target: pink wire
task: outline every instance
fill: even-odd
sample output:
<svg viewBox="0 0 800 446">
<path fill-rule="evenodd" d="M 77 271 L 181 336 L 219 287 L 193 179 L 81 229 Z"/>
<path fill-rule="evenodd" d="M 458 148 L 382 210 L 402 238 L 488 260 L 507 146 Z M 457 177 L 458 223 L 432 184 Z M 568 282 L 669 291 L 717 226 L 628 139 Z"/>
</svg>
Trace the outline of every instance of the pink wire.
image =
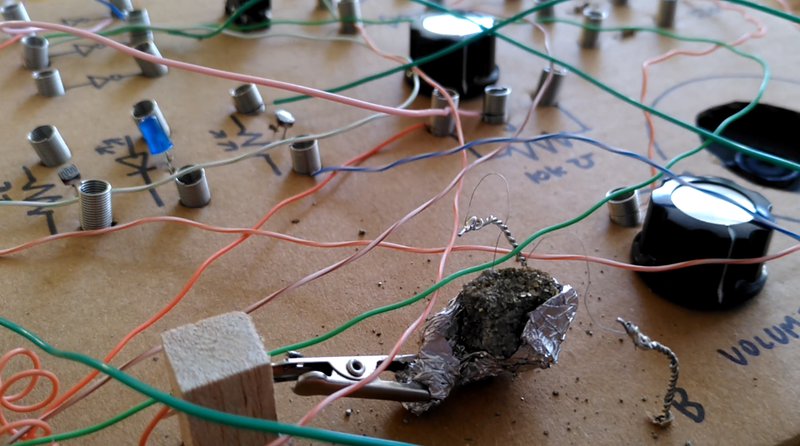
<svg viewBox="0 0 800 446">
<path fill-rule="evenodd" d="M 3 31 L 8 32 L 7 28 L 16 29 L 25 26 L 33 26 L 39 28 L 69 33 L 75 36 L 95 41 L 130 56 L 153 63 L 166 65 L 170 67 L 209 76 L 246 83 L 254 83 L 262 86 L 280 89 L 293 92 L 372 111 L 397 116 L 416 118 L 447 115 L 450 110 L 438 109 L 416 110 L 409 110 L 372 103 L 324 91 L 287 82 L 249 75 L 241 74 L 151 55 L 141 51 L 126 46 L 113 40 L 88 31 L 60 24 L 36 21 L 26 22 L 12 21 L 0 22 L 0 27 Z"/>
</svg>

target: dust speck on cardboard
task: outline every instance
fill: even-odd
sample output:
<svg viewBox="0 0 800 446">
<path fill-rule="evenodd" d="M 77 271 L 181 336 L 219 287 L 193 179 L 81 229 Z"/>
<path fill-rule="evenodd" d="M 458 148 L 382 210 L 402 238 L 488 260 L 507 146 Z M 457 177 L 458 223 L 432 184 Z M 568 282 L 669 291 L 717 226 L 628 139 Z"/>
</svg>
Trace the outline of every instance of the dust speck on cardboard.
<svg viewBox="0 0 800 446">
<path fill-rule="evenodd" d="M 462 358 L 473 352 L 485 351 L 499 358 L 508 358 L 516 352 L 522 342 L 520 336 L 528 320 L 527 314 L 551 297 L 559 293 L 561 287 L 548 273 L 526 268 L 507 268 L 498 270 L 486 270 L 475 279 L 464 286 L 459 296 L 461 307 L 455 316 L 455 322 L 447 336 L 453 344 L 453 349 L 456 356 Z"/>
</svg>

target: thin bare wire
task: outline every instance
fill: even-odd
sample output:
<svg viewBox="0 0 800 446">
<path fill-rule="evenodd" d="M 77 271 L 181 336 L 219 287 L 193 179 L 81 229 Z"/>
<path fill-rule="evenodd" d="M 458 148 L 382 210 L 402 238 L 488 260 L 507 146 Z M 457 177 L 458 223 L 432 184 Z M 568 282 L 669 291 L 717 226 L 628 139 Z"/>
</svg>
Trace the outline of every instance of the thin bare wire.
<svg viewBox="0 0 800 446">
<path fill-rule="evenodd" d="M 498 227 L 506 238 L 509 244 L 515 249 L 519 246 L 517 241 L 511 232 L 508 226 L 504 221 L 493 215 L 489 215 L 486 219 L 475 216 L 470 217 L 467 223 L 459 232 L 458 235 L 460 237 L 466 233 L 479 230 L 489 225 L 494 225 Z M 517 260 L 523 267 L 527 267 L 526 257 L 521 252 L 517 256 Z"/>
<path fill-rule="evenodd" d="M 653 340 L 641 332 L 638 326 L 630 322 L 618 317 L 617 320 L 624 328 L 626 332 L 632 340 L 635 346 L 647 350 L 654 350 L 663 354 L 670 359 L 670 367 L 671 375 L 667 391 L 664 398 L 662 414 L 652 418 L 652 422 L 658 426 L 665 427 L 672 423 L 674 418 L 672 414 L 671 409 L 676 391 L 679 374 L 679 363 L 677 355 L 670 349 L 664 345 L 658 342 Z"/>
<path fill-rule="evenodd" d="M 474 188 L 470 196 L 464 222 L 465 227 L 468 223 L 468 215 L 470 215 L 471 206 L 476 192 L 484 180 L 490 176 L 497 176 L 504 182 L 506 191 L 506 210 L 504 219 L 507 224 L 510 218 L 510 188 L 508 180 L 502 174 L 495 172 L 490 172 L 483 176 Z M 499 244 L 502 234 L 498 234 L 495 244 L 495 248 L 499 247 Z M 497 255 L 496 249 L 492 259 L 494 261 Z M 494 265 L 491 270 L 494 271 Z"/>
</svg>

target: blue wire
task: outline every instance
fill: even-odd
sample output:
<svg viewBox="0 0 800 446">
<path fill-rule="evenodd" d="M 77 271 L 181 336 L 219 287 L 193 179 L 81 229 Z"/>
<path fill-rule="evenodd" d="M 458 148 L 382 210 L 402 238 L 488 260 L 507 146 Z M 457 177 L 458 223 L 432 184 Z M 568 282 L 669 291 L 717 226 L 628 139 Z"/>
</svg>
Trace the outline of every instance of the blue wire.
<svg viewBox="0 0 800 446">
<path fill-rule="evenodd" d="M 756 222 L 795 239 L 800 241 L 800 235 L 780 226 L 769 218 L 757 212 L 752 211 L 741 204 L 724 195 L 698 187 L 684 180 L 667 168 L 652 160 L 637 153 L 613 147 L 595 139 L 580 135 L 568 133 L 552 133 L 529 138 L 512 138 L 506 137 L 479 139 L 449 150 L 422 154 L 398 160 L 380 167 L 344 166 L 335 166 L 323 168 L 313 173 L 314 176 L 324 173 L 341 171 L 346 172 L 363 172 L 368 173 L 383 172 L 402 165 L 422 160 L 447 156 L 482 145 L 491 144 L 530 143 L 554 139 L 564 139 L 584 142 L 609 152 L 637 160 L 654 168 L 666 176 L 676 181 L 683 186 L 689 187 L 734 205 L 748 213 Z"/>
<path fill-rule="evenodd" d="M 109 8 L 115 17 L 116 17 L 121 20 L 126 20 L 126 14 L 109 1 L 105 0 L 96 0 L 97 2 L 102 4 Z"/>
</svg>

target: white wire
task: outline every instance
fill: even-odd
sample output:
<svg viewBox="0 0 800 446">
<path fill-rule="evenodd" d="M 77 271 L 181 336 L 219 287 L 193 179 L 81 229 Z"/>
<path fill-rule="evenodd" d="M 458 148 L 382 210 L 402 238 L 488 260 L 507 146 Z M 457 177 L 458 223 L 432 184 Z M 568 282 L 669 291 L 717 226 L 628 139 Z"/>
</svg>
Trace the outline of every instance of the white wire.
<svg viewBox="0 0 800 446">
<path fill-rule="evenodd" d="M 381 113 L 377 113 L 342 127 L 322 133 L 316 134 L 299 136 L 273 142 L 265 145 L 255 150 L 227 159 L 197 164 L 188 169 L 182 170 L 152 183 L 140 186 L 112 189 L 112 194 L 141 192 L 149 190 L 170 182 L 179 176 L 201 169 L 230 165 L 267 152 L 285 144 L 290 144 L 296 141 L 314 139 L 323 139 L 331 137 L 347 132 L 388 115 Z M 69 205 L 79 201 L 78 196 L 74 198 L 52 202 L 18 201 L 10 200 L 6 201 L 0 200 L 0 206 L 36 207 L 41 208 L 54 208 Z M 418 95 L 420 85 L 418 76 L 414 74 L 414 84 L 411 95 L 397 107 L 406 108 L 412 104 Z"/>
</svg>

